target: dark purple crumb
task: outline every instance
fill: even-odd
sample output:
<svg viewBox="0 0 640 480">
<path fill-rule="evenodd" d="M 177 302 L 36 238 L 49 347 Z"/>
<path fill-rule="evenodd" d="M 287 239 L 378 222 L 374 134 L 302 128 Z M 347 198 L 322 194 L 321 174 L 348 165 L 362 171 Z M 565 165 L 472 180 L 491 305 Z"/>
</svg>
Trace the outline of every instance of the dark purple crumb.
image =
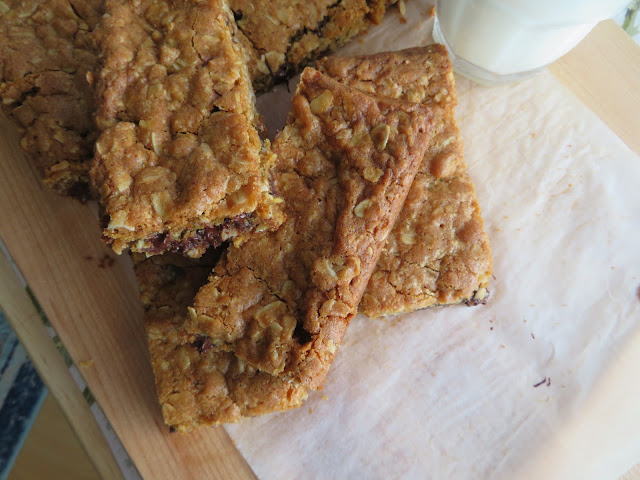
<svg viewBox="0 0 640 480">
<path fill-rule="evenodd" d="M 536 388 L 546 383 L 547 382 L 547 378 L 545 377 L 544 379 L 537 383 L 532 386 L 535 388 Z"/>
<path fill-rule="evenodd" d="M 198 351 L 201 354 L 205 353 L 209 350 L 214 347 L 214 344 L 210 342 L 209 338 L 203 335 L 199 335 L 195 341 L 192 344 Z"/>
<path fill-rule="evenodd" d="M 464 300 L 464 302 L 467 306 L 471 306 L 484 305 L 486 304 L 490 294 L 489 290 L 486 290 L 486 295 L 481 299 L 476 298 L 477 291 L 478 290 L 474 291 L 472 296 L 468 299 Z"/>
<path fill-rule="evenodd" d="M 103 269 L 108 268 L 114 265 L 115 261 L 115 259 L 107 254 L 104 254 L 98 261 L 98 267 Z"/>
</svg>

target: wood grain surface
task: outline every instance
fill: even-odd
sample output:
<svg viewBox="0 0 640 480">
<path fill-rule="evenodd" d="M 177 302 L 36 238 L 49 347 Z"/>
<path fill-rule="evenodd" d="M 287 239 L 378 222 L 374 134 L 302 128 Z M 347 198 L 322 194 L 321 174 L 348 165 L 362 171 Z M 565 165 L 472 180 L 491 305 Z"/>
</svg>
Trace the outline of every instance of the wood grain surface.
<svg viewBox="0 0 640 480">
<path fill-rule="evenodd" d="M 143 477 L 151 479 L 171 478 L 248 479 L 256 477 L 222 428 L 205 429 L 189 435 L 171 434 L 163 424 L 156 398 L 141 319 L 142 313 L 127 256 L 117 257 L 99 241 L 100 233 L 96 215 L 89 207 L 46 191 L 19 149 L 17 133 L 5 118 L 0 118 L 0 236 L 76 363 L 84 365 L 81 372 Z M 551 67 L 553 74 L 605 121 L 633 150 L 640 151 L 637 132 L 640 108 L 640 48 L 630 45 L 620 28 L 607 21 L 593 31 L 583 44 Z M 33 340 L 26 334 L 22 338 L 30 355 L 36 354 Z M 115 259 L 113 265 L 106 267 L 99 266 L 105 256 Z M 2 307 L 6 309 L 14 302 L 11 298 L 2 298 Z M 40 322 L 35 318 L 24 318 L 19 321 Z"/>
<path fill-rule="evenodd" d="M 0 253 L 0 302 L 4 313 L 23 345 L 27 345 L 31 360 L 50 392 L 64 407 L 64 413 L 86 450 L 96 468 L 104 478 L 111 478 L 115 480 L 122 478 L 119 468 L 113 456 L 110 448 L 81 392 L 77 387 L 66 365 L 47 332 L 39 314 L 24 287 L 15 274 L 7 258 Z"/>
<path fill-rule="evenodd" d="M 550 70 L 556 78 L 566 86 L 607 124 L 633 151 L 640 154 L 640 47 L 612 19 L 602 22 L 578 45 L 570 52 L 550 66 Z"/>
</svg>

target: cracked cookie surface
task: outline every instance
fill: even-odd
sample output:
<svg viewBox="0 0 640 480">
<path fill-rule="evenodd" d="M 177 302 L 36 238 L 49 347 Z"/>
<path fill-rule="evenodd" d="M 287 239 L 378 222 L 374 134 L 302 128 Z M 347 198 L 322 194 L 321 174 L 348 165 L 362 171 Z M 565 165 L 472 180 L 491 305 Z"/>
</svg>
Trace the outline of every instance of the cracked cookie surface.
<svg viewBox="0 0 640 480">
<path fill-rule="evenodd" d="M 249 70 L 257 91 L 264 91 L 275 83 L 288 79 L 314 59 L 340 47 L 357 35 L 364 32 L 372 25 L 380 22 L 388 6 L 397 0 L 317 0 L 312 2 L 304 0 L 230 0 L 230 5 L 233 11 L 248 58 Z"/>
<path fill-rule="evenodd" d="M 74 196 L 83 200 L 89 197 L 88 181 L 93 145 L 97 135 L 91 114 L 94 108 L 93 90 L 86 78 L 96 64 L 96 46 L 91 32 L 97 23 L 102 10 L 102 0 L 32 0 L 28 1 L 4 0 L 0 3 L 0 95 L 3 111 L 17 123 L 23 150 L 43 176 L 45 184 L 59 193 Z"/>
<path fill-rule="evenodd" d="M 96 144 L 91 179 L 105 212 L 104 237 L 119 254 L 125 248 L 153 255 L 167 250 L 198 257 L 209 245 L 215 245 L 257 228 L 274 228 L 282 220 L 268 189 L 267 172 L 272 156 L 264 150 L 256 127 L 261 127 L 261 120 L 255 109 L 255 99 L 240 47 L 235 37 L 235 23 L 225 1 L 142 1 L 135 2 L 108 1 L 106 14 L 95 32 L 102 52 L 96 82 L 98 103 L 95 121 L 102 132 Z"/>
<path fill-rule="evenodd" d="M 277 231 L 255 235 L 239 248 L 230 246 L 205 286 L 196 295 L 186 328 L 194 335 L 205 335 L 212 343 L 233 351 L 240 358 L 263 371 L 293 379 L 314 390 L 321 387 L 347 327 L 353 316 L 391 228 L 422 159 L 432 126 L 429 109 L 423 105 L 374 98 L 342 85 L 310 68 L 303 72 L 287 125 L 274 141 L 274 152 L 277 158 L 272 180 L 275 191 L 283 198 L 286 220 Z"/>
<path fill-rule="evenodd" d="M 375 96 L 398 99 L 429 105 L 434 113 L 435 127 L 421 166 L 367 288 L 360 305 L 360 311 L 371 317 L 411 311 L 432 306 L 466 302 L 474 305 L 485 301 L 492 272 L 491 250 L 473 185 L 466 171 L 461 137 L 454 115 L 456 100 L 454 78 L 446 49 L 439 44 L 397 52 L 382 53 L 369 56 L 350 58 L 327 57 L 318 62 L 318 69 L 354 88 Z"/>
<path fill-rule="evenodd" d="M 165 423 L 179 431 L 188 431 L 194 428 L 238 421 L 245 417 L 260 415 L 299 407 L 307 396 L 304 387 L 259 371 L 237 358 L 233 353 L 225 352 L 203 339 L 197 339 L 185 342 L 186 334 L 183 329 L 184 313 L 199 287 L 205 283 L 216 258 L 215 252 L 207 252 L 201 259 L 188 259 L 176 254 L 159 255 L 148 258 L 141 254 L 134 254 L 134 267 L 142 301 L 145 309 L 144 322 L 158 397 Z"/>
</svg>

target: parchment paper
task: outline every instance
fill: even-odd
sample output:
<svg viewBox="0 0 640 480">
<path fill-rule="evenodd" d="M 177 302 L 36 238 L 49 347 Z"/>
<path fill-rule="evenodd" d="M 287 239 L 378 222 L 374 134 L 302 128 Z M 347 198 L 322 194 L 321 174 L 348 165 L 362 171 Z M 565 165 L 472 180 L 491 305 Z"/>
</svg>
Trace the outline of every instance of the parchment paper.
<svg viewBox="0 0 640 480">
<path fill-rule="evenodd" d="M 486 89 L 456 76 L 459 102 L 457 116 L 464 140 L 469 173 L 474 181 L 493 250 L 495 273 L 488 305 L 472 308 L 461 306 L 428 310 L 380 321 L 358 316 L 351 324 L 323 392 L 314 392 L 302 409 L 254 419 L 226 428 L 238 448 L 260 479 L 336 478 L 505 479 L 616 479 L 640 459 L 640 158 L 546 71 L 536 77 L 516 85 Z M 345 55 L 403 48 L 431 42 L 430 1 L 411 0 L 407 5 L 407 24 L 400 23 L 397 11 L 390 12 L 384 24 L 340 52 Z M 288 107 L 286 89 L 259 100 L 272 129 L 283 125 Z"/>
</svg>

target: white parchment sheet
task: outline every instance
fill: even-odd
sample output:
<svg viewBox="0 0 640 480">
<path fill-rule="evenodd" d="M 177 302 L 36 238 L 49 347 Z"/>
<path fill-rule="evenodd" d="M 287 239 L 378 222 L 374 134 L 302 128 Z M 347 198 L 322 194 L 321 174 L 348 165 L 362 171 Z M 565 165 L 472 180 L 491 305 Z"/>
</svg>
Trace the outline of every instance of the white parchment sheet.
<svg viewBox="0 0 640 480">
<path fill-rule="evenodd" d="M 226 428 L 240 451 L 260 479 L 414 478 L 419 479 L 616 479 L 640 459 L 640 160 L 590 111 L 546 71 L 528 82 L 489 89 L 457 77 L 458 100 L 457 117 L 463 136 L 469 173 L 474 181 L 493 252 L 495 273 L 488 305 L 471 308 L 461 306 L 428 310 L 377 321 L 358 316 L 350 327 L 322 392 L 312 392 L 306 404 L 298 410 L 249 420 Z M 431 42 L 428 1 L 411 0 L 407 5 L 407 24 L 400 23 L 397 11 L 390 12 L 383 25 L 341 51 L 341 55 L 397 49 Z M 288 107 L 286 89 L 259 100 L 272 125 L 282 126 Z"/>
</svg>

